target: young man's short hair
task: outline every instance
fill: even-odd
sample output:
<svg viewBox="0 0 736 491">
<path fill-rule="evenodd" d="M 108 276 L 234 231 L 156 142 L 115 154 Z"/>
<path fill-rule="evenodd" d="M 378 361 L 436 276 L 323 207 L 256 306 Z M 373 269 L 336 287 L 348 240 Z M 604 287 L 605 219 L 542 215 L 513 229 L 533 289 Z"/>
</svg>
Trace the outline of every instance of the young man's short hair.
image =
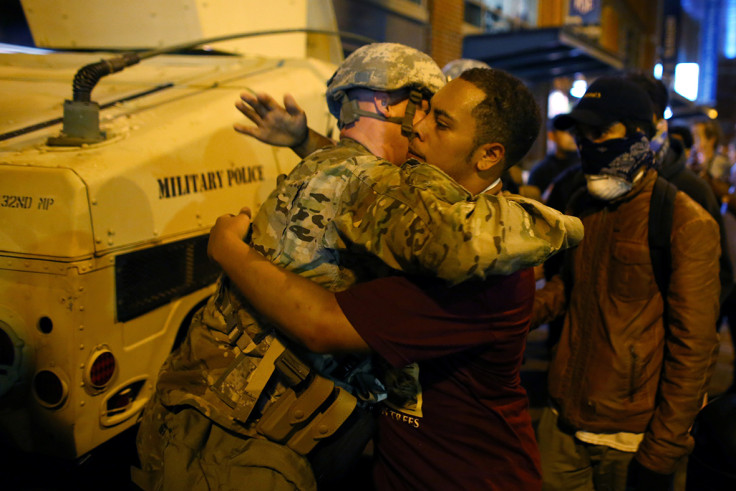
<svg viewBox="0 0 736 491">
<path fill-rule="evenodd" d="M 505 150 L 504 168 L 508 168 L 518 163 L 530 149 L 539 133 L 541 125 L 541 117 L 539 107 L 530 91 L 521 80 L 503 71 L 495 69 L 474 68 L 463 72 L 459 78 L 470 82 L 485 93 L 485 99 L 473 109 L 473 114 L 477 123 L 475 139 L 476 147 L 491 142 L 503 144 Z"/>
</svg>

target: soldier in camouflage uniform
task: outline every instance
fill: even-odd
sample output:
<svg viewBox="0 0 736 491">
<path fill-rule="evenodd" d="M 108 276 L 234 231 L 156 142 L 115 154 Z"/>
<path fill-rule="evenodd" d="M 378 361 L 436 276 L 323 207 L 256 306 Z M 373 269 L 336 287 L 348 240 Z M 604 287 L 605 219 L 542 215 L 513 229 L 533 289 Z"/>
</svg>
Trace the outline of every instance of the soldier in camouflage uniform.
<svg viewBox="0 0 736 491">
<path fill-rule="evenodd" d="M 454 282 L 539 264 L 554 252 L 577 243 L 583 236 L 579 221 L 522 198 L 506 199 L 493 196 L 473 196 L 439 170 L 417 163 L 401 168 L 367 150 L 374 142 L 360 141 L 361 129 L 381 127 L 387 146 L 408 147 L 400 130 L 414 119 L 395 114 L 410 105 L 420 106 L 422 93 L 431 94 L 440 88 L 444 78 L 428 56 L 407 47 L 385 43 L 363 47 L 349 57 L 329 82 L 328 99 L 332 111 L 341 110 L 342 139 L 336 147 L 323 150 L 302 161 L 265 201 L 253 223 L 251 245 L 276 264 L 314 280 L 332 291 L 344 290 L 353 283 L 388 273 L 388 267 L 436 275 Z M 355 397 L 325 377 L 336 364 L 322 358 L 312 358 L 280 337 L 223 277 L 216 293 L 195 316 L 186 339 L 161 368 L 155 396 L 145 411 L 137 440 L 142 466 L 155 489 L 202 489 L 240 487 L 259 489 L 316 489 L 316 483 L 307 455 L 312 457 L 315 444 L 336 432 L 345 420 L 351 421 L 360 410 Z M 367 91 L 388 96 L 407 92 L 402 101 L 389 97 L 367 116 L 371 104 L 361 99 Z M 525 236 L 523 244 L 507 238 Z M 356 382 L 355 378 L 342 377 L 342 381 Z"/>
</svg>

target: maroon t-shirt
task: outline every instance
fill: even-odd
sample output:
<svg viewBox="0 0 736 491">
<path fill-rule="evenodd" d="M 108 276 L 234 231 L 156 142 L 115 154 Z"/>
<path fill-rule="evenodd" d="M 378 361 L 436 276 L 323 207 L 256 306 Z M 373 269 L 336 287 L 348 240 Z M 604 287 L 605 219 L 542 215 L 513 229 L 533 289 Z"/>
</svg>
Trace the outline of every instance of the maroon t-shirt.
<svg viewBox="0 0 736 491">
<path fill-rule="evenodd" d="M 520 371 L 533 302 L 535 286 L 533 272 L 529 269 L 507 276 L 492 277 L 484 282 L 469 282 L 450 288 L 435 280 L 388 277 L 357 285 L 336 295 L 340 307 L 366 343 L 388 363 L 384 377 L 390 396 L 382 409 L 376 441 L 375 487 L 381 489 L 541 490 L 539 455 L 529 413 L 526 392 L 520 383 Z"/>
</svg>

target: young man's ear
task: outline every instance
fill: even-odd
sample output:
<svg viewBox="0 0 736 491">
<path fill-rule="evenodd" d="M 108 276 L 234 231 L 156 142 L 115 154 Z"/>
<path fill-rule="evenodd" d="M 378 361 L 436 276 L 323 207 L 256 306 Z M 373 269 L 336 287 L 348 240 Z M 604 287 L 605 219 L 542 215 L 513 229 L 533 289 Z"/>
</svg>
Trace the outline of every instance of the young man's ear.
<svg viewBox="0 0 736 491">
<path fill-rule="evenodd" d="M 500 143 L 487 143 L 480 146 L 476 151 L 476 162 L 475 164 L 478 171 L 482 172 L 487 171 L 498 165 L 502 165 L 505 157 L 505 147 Z"/>
</svg>

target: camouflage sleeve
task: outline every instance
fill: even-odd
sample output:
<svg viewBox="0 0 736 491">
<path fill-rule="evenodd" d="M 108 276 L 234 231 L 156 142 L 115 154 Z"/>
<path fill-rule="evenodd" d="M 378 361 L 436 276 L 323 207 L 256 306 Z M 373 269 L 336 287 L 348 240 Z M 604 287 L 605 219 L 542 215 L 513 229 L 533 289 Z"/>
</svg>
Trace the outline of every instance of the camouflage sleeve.
<svg viewBox="0 0 736 491">
<path fill-rule="evenodd" d="M 509 274 L 518 270 L 543 263 L 550 255 L 577 244 L 583 237 L 583 227 L 579 219 L 565 215 L 536 201 L 518 196 L 482 195 L 472 196 L 466 192 L 459 194 L 442 190 L 443 181 L 432 180 L 425 185 L 396 185 L 382 193 L 376 193 L 352 204 L 346 212 L 336 217 L 334 224 L 343 243 L 352 250 L 374 254 L 392 268 L 418 274 L 428 274 L 456 283 L 493 274 Z"/>
</svg>

